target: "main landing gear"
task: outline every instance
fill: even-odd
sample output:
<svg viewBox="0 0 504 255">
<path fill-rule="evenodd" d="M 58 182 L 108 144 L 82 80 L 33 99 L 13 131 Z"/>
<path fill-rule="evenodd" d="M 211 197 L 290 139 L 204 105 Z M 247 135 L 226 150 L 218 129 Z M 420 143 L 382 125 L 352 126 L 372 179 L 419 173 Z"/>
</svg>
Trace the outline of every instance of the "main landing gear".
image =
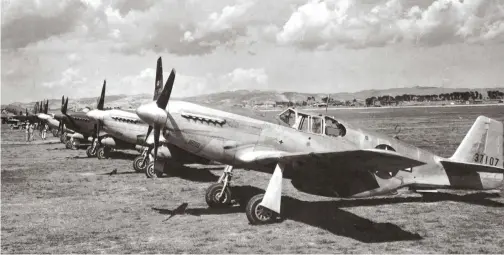
<svg viewBox="0 0 504 255">
<path fill-rule="evenodd" d="M 145 172 L 148 165 L 149 160 L 148 159 L 148 149 L 144 149 L 141 155 L 137 156 L 134 160 L 133 163 L 133 167 L 136 172 Z"/>
<path fill-rule="evenodd" d="M 149 162 L 145 170 L 146 176 L 149 178 L 154 178 L 156 177 L 161 178 L 163 175 L 164 168 L 166 164 L 167 163 L 163 163 L 163 169 L 160 171 L 155 169 L 155 164 L 154 160 L 150 160 L 149 158 Z"/>
<path fill-rule="evenodd" d="M 93 157 L 97 156 L 97 149 L 96 149 L 98 146 L 98 142 L 96 139 L 95 142 L 87 147 L 86 152 L 87 156 L 89 157 Z"/>
<path fill-rule="evenodd" d="M 263 201 L 265 194 L 259 194 L 252 197 L 247 203 L 245 207 L 245 211 L 247 218 L 251 224 L 255 225 L 272 223 L 280 219 L 280 214 L 261 205 L 264 202 L 270 206 L 272 202 L 280 206 L 282 171 L 279 167 L 278 171 L 276 168 L 266 193 L 270 194 L 267 201 Z M 233 166 L 226 166 L 222 175 L 217 183 L 211 185 L 207 190 L 205 197 L 207 205 L 212 208 L 220 208 L 232 206 L 233 196 L 230 183 L 231 181 Z M 245 197 L 238 198 L 238 203 L 242 204 Z M 277 209 L 279 213 L 281 211 Z"/>
<path fill-rule="evenodd" d="M 251 198 L 247 204 L 245 210 L 247 218 L 252 225 L 256 225 L 272 223 L 278 217 L 275 217 L 276 213 L 260 205 L 264 197 L 264 194 L 258 194 Z"/>
<path fill-rule="evenodd" d="M 65 141 L 65 145 L 67 149 L 76 150 L 77 150 L 80 143 L 77 139 L 75 139 L 72 137 L 71 137 Z"/>
<path fill-rule="evenodd" d="M 230 184 L 232 178 L 232 174 L 233 166 L 227 165 L 224 170 L 223 174 L 219 179 L 217 183 L 210 185 L 206 192 L 205 199 L 208 206 L 212 208 L 219 208 L 228 207 L 232 205 L 232 194 Z"/>
<path fill-rule="evenodd" d="M 106 159 L 110 157 L 110 154 L 112 150 L 110 147 L 104 146 L 99 146 L 96 152 L 96 155 L 98 159 Z"/>
</svg>

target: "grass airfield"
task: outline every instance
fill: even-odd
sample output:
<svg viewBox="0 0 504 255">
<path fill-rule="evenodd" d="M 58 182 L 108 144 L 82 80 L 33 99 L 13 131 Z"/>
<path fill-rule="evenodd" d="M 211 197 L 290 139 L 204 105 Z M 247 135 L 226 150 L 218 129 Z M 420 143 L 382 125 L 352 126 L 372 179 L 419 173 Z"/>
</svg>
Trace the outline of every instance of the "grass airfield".
<svg viewBox="0 0 504 255">
<path fill-rule="evenodd" d="M 132 171 L 132 160 L 138 153 L 134 151 L 117 152 L 110 160 L 87 158 L 84 150 L 68 150 L 50 134 L 48 143 L 41 143 L 37 133 L 35 144 L 24 144 L 24 131 L 11 130 L 2 124 L 1 171 L 1 253 L 8 253 L 504 253 L 504 198 L 496 191 L 478 192 L 446 191 L 428 199 L 401 189 L 397 195 L 375 198 L 342 200 L 319 197 L 298 192 L 288 181 L 284 181 L 285 221 L 276 224 L 261 226 L 250 226 L 241 207 L 217 210 L 208 208 L 204 200 L 206 188 L 218 179 L 223 167 L 191 165 L 178 175 L 156 179 L 147 179 L 144 174 Z M 396 134 L 403 140 L 442 156 L 451 156 L 477 116 L 483 115 L 504 121 L 504 106 L 489 107 L 463 107 L 441 108 L 338 110 L 328 114 L 346 119 L 351 123 L 391 135 Z M 266 174 L 236 169 L 233 181 L 235 191 L 250 196 L 265 190 L 270 177 Z M 119 172 L 115 175 L 107 174 L 115 169 Z"/>
</svg>

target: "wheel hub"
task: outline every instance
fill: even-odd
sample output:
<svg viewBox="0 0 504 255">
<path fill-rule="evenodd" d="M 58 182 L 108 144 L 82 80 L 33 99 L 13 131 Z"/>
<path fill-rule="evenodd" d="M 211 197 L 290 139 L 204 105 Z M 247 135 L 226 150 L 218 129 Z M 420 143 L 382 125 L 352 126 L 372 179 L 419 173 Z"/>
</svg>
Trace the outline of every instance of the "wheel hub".
<svg viewBox="0 0 504 255">
<path fill-rule="evenodd" d="M 220 194 L 222 191 L 222 189 L 217 189 L 216 191 L 215 189 L 214 199 L 216 202 L 220 202 L 228 200 L 227 199 L 227 194 L 224 192 L 222 196 Z"/>
<path fill-rule="evenodd" d="M 266 221 L 272 218 L 272 212 L 265 208 L 261 206 L 257 206 L 255 210 L 256 217 L 262 221 Z"/>
</svg>

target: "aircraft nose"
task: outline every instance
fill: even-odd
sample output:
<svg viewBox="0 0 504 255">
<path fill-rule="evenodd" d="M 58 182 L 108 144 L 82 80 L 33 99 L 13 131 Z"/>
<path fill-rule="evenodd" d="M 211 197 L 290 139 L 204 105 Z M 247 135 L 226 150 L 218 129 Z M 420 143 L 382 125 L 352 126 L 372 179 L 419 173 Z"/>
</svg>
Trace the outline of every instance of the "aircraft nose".
<svg viewBox="0 0 504 255">
<path fill-rule="evenodd" d="M 106 112 L 101 110 L 98 110 L 94 109 L 96 110 L 91 110 L 86 113 L 86 115 L 90 118 L 94 119 L 95 120 L 103 120 L 106 114 Z"/>
<path fill-rule="evenodd" d="M 40 113 L 39 115 L 38 113 L 38 118 L 43 119 L 41 120 L 46 120 L 50 118 L 50 116 L 46 114 Z"/>
<path fill-rule="evenodd" d="M 145 104 L 140 106 L 136 109 L 136 113 L 139 117 L 143 121 L 147 123 L 152 126 L 156 124 L 159 125 L 164 126 L 166 122 L 167 118 L 167 114 L 163 109 L 159 108 L 155 102 L 151 102 L 153 103 Z"/>
</svg>

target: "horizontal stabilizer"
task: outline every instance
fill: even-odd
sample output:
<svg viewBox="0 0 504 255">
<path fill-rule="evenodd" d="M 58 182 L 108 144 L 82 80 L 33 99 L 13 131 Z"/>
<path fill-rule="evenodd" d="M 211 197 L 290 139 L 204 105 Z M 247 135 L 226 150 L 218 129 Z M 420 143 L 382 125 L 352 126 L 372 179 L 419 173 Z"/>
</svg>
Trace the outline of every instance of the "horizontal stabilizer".
<svg viewBox="0 0 504 255">
<path fill-rule="evenodd" d="M 473 172 L 477 172 L 498 173 L 504 173 L 504 168 L 499 167 L 495 166 L 485 165 L 473 163 L 468 163 L 451 161 L 443 160 L 445 161 L 440 161 L 443 166 L 446 170 Z"/>
</svg>

